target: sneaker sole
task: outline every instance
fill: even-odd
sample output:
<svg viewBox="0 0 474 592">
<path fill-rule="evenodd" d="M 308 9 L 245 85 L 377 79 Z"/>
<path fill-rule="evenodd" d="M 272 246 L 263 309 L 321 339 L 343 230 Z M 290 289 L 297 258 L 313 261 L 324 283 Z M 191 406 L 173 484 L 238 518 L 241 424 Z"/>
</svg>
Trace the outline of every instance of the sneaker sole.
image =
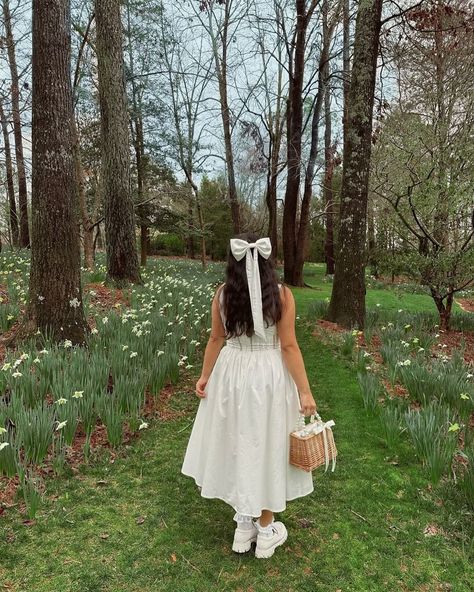
<svg viewBox="0 0 474 592">
<path fill-rule="evenodd" d="M 271 547 L 267 549 L 263 550 L 258 550 L 260 549 L 256 548 L 255 553 L 255 557 L 259 559 L 268 558 L 269 558 L 274 555 L 275 549 L 279 546 L 280 546 L 286 541 L 288 536 L 288 532 L 286 531 L 283 537 L 278 541 Z"/>
<path fill-rule="evenodd" d="M 238 543 L 233 543 L 232 548 L 233 551 L 237 553 L 244 553 L 248 552 L 251 548 L 252 543 L 256 542 L 256 536 L 246 542 Z"/>
</svg>

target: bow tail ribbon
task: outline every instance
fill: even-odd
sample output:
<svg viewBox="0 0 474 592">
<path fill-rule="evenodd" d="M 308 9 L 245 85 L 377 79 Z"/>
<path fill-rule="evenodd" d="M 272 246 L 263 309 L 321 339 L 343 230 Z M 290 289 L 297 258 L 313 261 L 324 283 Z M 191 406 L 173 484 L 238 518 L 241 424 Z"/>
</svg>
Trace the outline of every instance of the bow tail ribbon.
<svg viewBox="0 0 474 592">
<path fill-rule="evenodd" d="M 258 262 L 258 250 L 255 248 L 252 256 L 250 249 L 247 250 L 246 257 L 246 269 L 249 286 L 249 290 L 252 314 L 254 325 L 254 330 L 257 335 L 263 338 L 265 337 L 262 307 L 261 302 L 262 298 L 260 278 Z"/>
<path fill-rule="evenodd" d="M 264 237 L 253 243 L 240 239 L 230 239 L 231 252 L 239 262 L 245 255 L 246 259 L 246 273 L 253 321 L 255 334 L 265 339 L 265 334 L 263 321 L 262 298 L 258 257 L 259 252 L 267 260 L 272 252 L 271 242 L 268 237 Z M 251 251 L 254 247 L 253 258 Z"/>
</svg>

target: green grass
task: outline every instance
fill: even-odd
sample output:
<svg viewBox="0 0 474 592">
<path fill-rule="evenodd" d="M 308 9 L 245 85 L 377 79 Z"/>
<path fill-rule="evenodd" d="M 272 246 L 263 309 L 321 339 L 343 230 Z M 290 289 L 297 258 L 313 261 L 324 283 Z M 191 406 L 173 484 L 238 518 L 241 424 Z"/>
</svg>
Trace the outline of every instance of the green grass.
<svg viewBox="0 0 474 592">
<path fill-rule="evenodd" d="M 401 309 L 411 312 L 426 311 L 436 313 L 436 307 L 432 298 L 427 294 L 410 293 L 394 286 L 389 285 L 385 288 L 368 288 L 366 296 L 366 308 L 372 308 L 380 303 L 382 309 L 390 311 Z M 305 282 L 314 289 L 301 297 L 303 302 L 310 301 L 314 298 L 322 300 L 331 296 L 332 283 L 325 278 L 325 265 L 320 263 L 305 263 Z M 453 312 L 462 310 L 460 306 L 455 302 L 453 306 Z"/>
<path fill-rule="evenodd" d="M 107 449 L 77 475 L 47 481 L 48 500 L 31 526 L 23 525 L 14 509 L 1 518 L 0 588 L 20 592 L 255 591 L 346 592 L 441 591 L 468 592 L 474 576 L 467 519 L 449 496 L 430 491 L 426 478 L 409 445 L 402 444 L 395 458 L 382 445 L 382 426 L 377 418 L 366 418 L 355 372 L 311 335 L 311 326 L 299 319 L 297 329 L 298 339 L 321 417 L 335 420 L 334 432 L 339 454 L 335 472 L 314 472 L 315 491 L 311 495 L 288 503 L 287 511 L 277 516 L 288 525 L 289 539 L 270 560 L 256 560 L 251 553 L 241 556 L 232 553 L 233 510 L 222 501 L 202 499 L 192 479 L 179 473 L 192 422 L 199 401 L 193 393 L 193 381 L 183 381 L 170 403 L 171 408 L 185 411 L 185 416 L 169 421 L 151 421 L 149 429 L 111 463 Z M 298 313 L 302 318 L 306 306 L 317 293 L 313 289 L 294 289 Z M 424 537 L 423 529 L 431 523 L 442 529 L 440 535 Z"/>
</svg>

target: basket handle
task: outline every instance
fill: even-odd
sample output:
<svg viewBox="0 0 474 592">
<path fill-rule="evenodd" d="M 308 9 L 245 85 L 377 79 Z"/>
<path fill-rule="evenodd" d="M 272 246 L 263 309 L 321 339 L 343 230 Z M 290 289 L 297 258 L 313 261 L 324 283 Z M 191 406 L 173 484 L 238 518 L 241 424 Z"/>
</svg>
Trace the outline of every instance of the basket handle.
<svg viewBox="0 0 474 592">
<path fill-rule="evenodd" d="M 310 416 L 310 423 L 313 423 L 315 418 L 315 416 L 318 421 L 322 421 L 321 417 L 317 411 L 315 413 Z M 304 421 L 306 416 L 304 414 L 300 413 L 300 418 L 303 418 L 303 422 Z"/>
</svg>

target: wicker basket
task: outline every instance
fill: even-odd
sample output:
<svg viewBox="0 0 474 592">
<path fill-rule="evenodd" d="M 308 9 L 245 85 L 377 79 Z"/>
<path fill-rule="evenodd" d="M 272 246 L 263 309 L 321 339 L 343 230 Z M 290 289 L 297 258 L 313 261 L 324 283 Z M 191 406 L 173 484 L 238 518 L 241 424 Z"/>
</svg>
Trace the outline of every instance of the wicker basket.
<svg viewBox="0 0 474 592">
<path fill-rule="evenodd" d="M 332 460 L 332 472 L 335 468 L 337 452 L 331 427 L 334 423 L 333 419 L 323 423 L 318 413 L 317 414 L 311 416 L 309 424 L 305 424 L 305 420 L 304 415 L 300 414 L 299 423 L 296 430 L 290 434 L 290 463 L 295 466 L 309 472 L 324 464 L 326 473 L 329 465 L 329 460 Z M 314 420 L 315 415 L 317 419 L 316 423 Z"/>
</svg>

